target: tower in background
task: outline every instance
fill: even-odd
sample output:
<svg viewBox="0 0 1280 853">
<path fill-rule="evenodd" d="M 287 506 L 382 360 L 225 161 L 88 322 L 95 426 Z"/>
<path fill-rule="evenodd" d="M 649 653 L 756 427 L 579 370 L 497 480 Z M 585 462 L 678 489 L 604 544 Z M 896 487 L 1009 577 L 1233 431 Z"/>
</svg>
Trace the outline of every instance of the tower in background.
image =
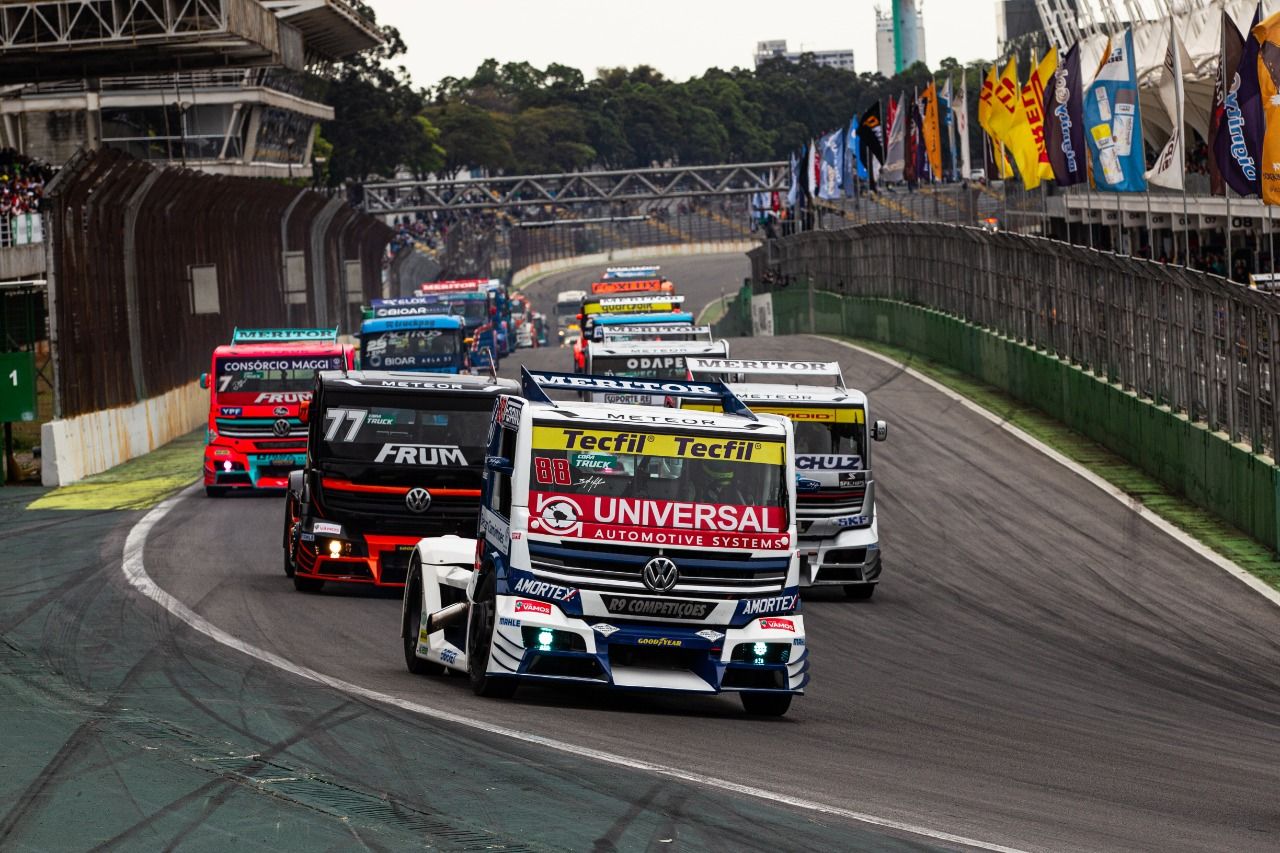
<svg viewBox="0 0 1280 853">
<path fill-rule="evenodd" d="M 877 69 L 884 77 L 891 77 L 918 61 L 925 61 L 925 35 L 922 10 L 917 0 L 893 0 L 891 10 L 886 12 L 880 5 L 875 8 L 876 21 Z"/>
</svg>

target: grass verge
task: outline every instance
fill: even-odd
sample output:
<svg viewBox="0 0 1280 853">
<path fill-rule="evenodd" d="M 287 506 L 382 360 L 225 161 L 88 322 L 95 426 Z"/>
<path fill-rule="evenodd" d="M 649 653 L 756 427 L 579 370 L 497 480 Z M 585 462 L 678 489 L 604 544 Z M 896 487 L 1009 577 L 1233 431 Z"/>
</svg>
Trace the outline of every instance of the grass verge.
<svg viewBox="0 0 1280 853">
<path fill-rule="evenodd" d="M 26 509 L 103 510 L 148 509 L 201 476 L 202 450 L 205 439 L 205 430 L 201 428 L 170 442 L 154 451 L 72 484 L 53 489 L 28 505 Z"/>
<path fill-rule="evenodd" d="M 1067 427 L 1043 412 L 954 368 L 923 358 L 907 350 L 875 341 L 839 336 L 845 340 L 899 361 L 969 399 L 1122 490 L 1146 508 L 1273 587 L 1280 590 L 1280 561 L 1270 549 L 1250 536 L 1171 491 L 1168 487 L 1109 450 Z"/>
</svg>

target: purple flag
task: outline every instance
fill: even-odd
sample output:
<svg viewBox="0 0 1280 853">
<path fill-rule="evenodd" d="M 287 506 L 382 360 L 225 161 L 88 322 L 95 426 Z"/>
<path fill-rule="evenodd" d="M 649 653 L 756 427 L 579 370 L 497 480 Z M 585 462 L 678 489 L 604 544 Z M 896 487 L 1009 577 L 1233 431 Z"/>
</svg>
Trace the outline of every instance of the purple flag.
<svg viewBox="0 0 1280 853">
<path fill-rule="evenodd" d="M 1214 155 L 1223 178 L 1230 187 L 1242 196 L 1261 195 L 1259 163 L 1264 128 L 1262 104 L 1257 75 L 1258 41 L 1252 38 L 1244 39 L 1234 26 L 1224 17 L 1222 54 L 1220 59 L 1225 69 L 1235 69 L 1223 98 L 1223 116 L 1213 143 Z M 1261 4 L 1258 5 L 1252 25 L 1256 26 L 1261 21 Z"/>
<path fill-rule="evenodd" d="M 1044 122 L 1046 134 L 1046 148 L 1055 179 L 1059 186 L 1069 186 L 1087 181 L 1086 150 L 1082 109 L 1083 86 L 1080 70 L 1079 43 L 1071 48 L 1055 70 L 1050 88 L 1045 93 L 1046 116 Z"/>
</svg>

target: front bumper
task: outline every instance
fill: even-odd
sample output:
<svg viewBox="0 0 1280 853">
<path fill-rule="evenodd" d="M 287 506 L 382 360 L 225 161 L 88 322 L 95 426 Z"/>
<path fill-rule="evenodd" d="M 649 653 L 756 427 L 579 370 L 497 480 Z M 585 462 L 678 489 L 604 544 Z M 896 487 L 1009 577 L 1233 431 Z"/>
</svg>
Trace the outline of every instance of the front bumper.
<svg viewBox="0 0 1280 853">
<path fill-rule="evenodd" d="M 757 618 L 741 628 L 709 628 L 705 626 L 614 622 L 602 617 L 569 616 L 553 603 L 500 594 L 488 674 L 495 677 L 517 677 L 522 680 L 587 683 L 621 689 L 713 694 L 723 692 L 755 691 L 802 694 L 809 680 L 809 665 L 803 619 L 799 614 Z"/>
<path fill-rule="evenodd" d="M 410 558 L 420 537 L 379 536 L 364 534 L 318 532 L 304 530 L 300 533 L 295 555 L 295 572 L 297 576 L 320 580 L 361 584 L 379 587 L 400 588 L 404 586 Z M 336 554 L 329 544 L 334 542 L 338 543 Z"/>
<path fill-rule="evenodd" d="M 812 538 L 800 537 L 797 549 L 800 560 L 800 586 L 805 587 L 832 585 L 871 584 L 878 582 L 881 569 L 881 557 L 877 526 L 874 520 L 870 527 L 845 530 L 832 537 Z"/>
<path fill-rule="evenodd" d="M 268 453 L 246 452 L 231 448 L 210 445 L 205 448 L 203 471 L 203 482 L 205 486 L 249 490 L 274 490 L 288 488 L 288 472 L 304 468 L 306 460 L 305 451 L 277 452 Z"/>
</svg>

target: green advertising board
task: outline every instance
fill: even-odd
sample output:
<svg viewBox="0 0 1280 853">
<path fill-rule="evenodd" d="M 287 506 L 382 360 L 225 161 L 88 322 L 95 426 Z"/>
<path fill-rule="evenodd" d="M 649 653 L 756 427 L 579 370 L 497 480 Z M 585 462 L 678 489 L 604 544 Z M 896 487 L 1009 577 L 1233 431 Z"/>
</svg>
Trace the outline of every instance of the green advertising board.
<svg viewBox="0 0 1280 853">
<path fill-rule="evenodd" d="M 0 422 L 27 422 L 36 420 L 37 402 L 35 378 L 36 374 L 34 352 L 0 353 Z"/>
</svg>

